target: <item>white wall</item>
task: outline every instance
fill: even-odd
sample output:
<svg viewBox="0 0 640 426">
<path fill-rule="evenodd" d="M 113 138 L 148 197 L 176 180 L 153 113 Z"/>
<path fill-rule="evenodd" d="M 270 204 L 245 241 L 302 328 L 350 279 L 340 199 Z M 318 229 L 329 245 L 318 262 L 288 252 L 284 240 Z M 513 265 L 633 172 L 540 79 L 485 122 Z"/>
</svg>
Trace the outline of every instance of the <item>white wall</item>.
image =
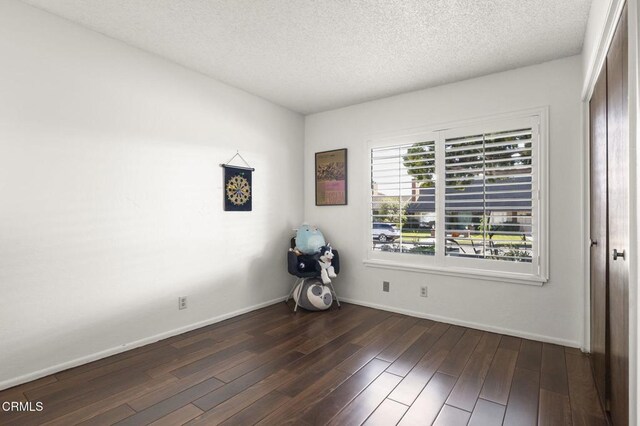
<svg viewBox="0 0 640 426">
<path fill-rule="evenodd" d="M 595 73 L 596 79 L 603 58 L 599 56 L 599 46 L 603 37 L 608 24 L 609 11 L 617 7 L 621 0 L 593 0 L 591 4 L 589 16 L 585 32 L 583 47 L 583 79 L 585 86 L 590 84 L 591 76 Z"/>
<path fill-rule="evenodd" d="M 302 220 L 303 117 L 261 99 L 18 2 L 2 0 L 0 8 L 0 389 L 122 349 L 121 345 L 141 343 L 269 302 L 286 294 L 291 283 L 284 261 L 290 230 Z M 238 151 L 255 168 L 253 213 L 224 213 L 222 206 L 222 171 L 219 165 Z M 177 298 L 188 295 L 189 309 L 177 311 Z"/>
<path fill-rule="evenodd" d="M 341 254 L 342 272 L 336 283 L 338 294 L 344 298 L 361 303 L 472 326 L 576 346 L 582 346 L 585 290 L 583 267 L 583 195 L 581 113 L 580 99 L 582 68 L 581 56 L 551 62 L 317 114 L 306 116 L 305 139 L 305 219 L 318 225 Z M 366 243 L 364 236 L 368 212 L 364 200 L 368 189 L 366 144 L 369 137 L 378 134 L 536 107 L 550 105 L 550 281 L 541 287 L 373 268 L 362 265 Z M 349 205 L 340 207 L 316 207 L 314 200 L 314 153 L 320 151 L 348 147 Z M 419 287 L 428 284 L 429 298 L 419 298 Z M 382 280 L 391 281 L 391 292 L 382 293 Z"/>
</svg>

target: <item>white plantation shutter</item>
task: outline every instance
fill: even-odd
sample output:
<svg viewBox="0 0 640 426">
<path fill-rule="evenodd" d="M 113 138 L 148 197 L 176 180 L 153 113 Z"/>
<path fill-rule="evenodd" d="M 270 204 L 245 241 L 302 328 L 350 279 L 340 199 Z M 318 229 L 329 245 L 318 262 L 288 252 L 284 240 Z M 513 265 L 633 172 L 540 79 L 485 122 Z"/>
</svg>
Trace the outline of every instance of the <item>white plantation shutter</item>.
<svg viewBox="0 0 640 426">
<path fill-rule="evenodd" d="M 431 255 L 435 255 L 435 238 L 418 240 L 417 236 L 407 236 L 406 231 L 430 233 L 435 219 L 435 190 L 434 177 L 436 172 L 435 157 L 435 140 L 371 149 L 371 199 L 370 208 L 372 224 L 390 223 L 394 225 L 401 235 L 396 240 L 383 242 L 376 238 L 375 229 L 372 238 L 372 250 L 392 251 Z"/>
<path fill-rule="evenodd" d="M 479 134 L 445 140 L 445 234 L 456 242 L 458 251 L 446 252 L 449 255 L 507 261 L 532 262 L 532 128 L 494 133 Z"/>
<path fill-rule="evenodd" d="M 485 121 L 477 120 L 456 126 L 450 124 L 440 130 L 394 136 L 370 141 L 370 183 L 367 265 L 419 271 L 424 270 L 447 275 L 478 276 L 512 282 L 541 284 L 548 279 L 547 158 L 547 108 L 542 108 Z M 375 237 L 381 224 L 393 224 L 398 230 L 396 239 L 383 241 Z"/>
</svg>

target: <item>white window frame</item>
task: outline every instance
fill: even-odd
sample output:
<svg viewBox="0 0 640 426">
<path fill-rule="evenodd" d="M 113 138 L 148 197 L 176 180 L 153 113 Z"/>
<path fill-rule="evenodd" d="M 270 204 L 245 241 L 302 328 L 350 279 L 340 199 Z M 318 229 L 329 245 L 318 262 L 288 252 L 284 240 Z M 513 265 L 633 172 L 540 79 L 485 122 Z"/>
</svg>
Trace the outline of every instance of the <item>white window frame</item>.
<svg viewBox="0 0 640 426">
<path fill-rule="evenodd" d="M 548 261 L 549 257 L 548 232 L 548 106 L 494 116 L 455 122 L 370 137 L 367 143 L 367 152 L 365 217 L 364 240 L 366 244 L 364 264 L 370 267 L 439 274 L 522 284 L 541 285 L 548 281 Z M 436 255 L 427 255 L 374 251 L 372 246 L 371 191 L 371 149 L 436 140 L 436 176 L 443 176 L 445 167 L 445 140 L 454 137 L 483 132 L 487 133 L 513 129 L 526 126 L 532 128 L 532 213 L 533 219 L 532 228 L 533 242 L 531 263 L 475 259 L 445 255 L 445 227 L 444 223 L 445 195 L 444 178 L 436 179 Z"/>
</svg>

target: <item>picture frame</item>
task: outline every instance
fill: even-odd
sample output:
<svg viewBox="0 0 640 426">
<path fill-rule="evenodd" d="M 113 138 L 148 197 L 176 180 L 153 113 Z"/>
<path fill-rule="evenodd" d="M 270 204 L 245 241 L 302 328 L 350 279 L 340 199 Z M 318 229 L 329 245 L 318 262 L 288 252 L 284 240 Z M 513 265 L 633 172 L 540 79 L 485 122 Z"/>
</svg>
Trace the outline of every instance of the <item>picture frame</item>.
<svg viewBox="0 0 640 426">
<path fill-rule="evenodd" d="M 330 206 L 347 205 L 348 198 L 347 183 L 347 148 L 320 152 L 315 153 L 315 188 L 316 206 Z"/>
</svg>

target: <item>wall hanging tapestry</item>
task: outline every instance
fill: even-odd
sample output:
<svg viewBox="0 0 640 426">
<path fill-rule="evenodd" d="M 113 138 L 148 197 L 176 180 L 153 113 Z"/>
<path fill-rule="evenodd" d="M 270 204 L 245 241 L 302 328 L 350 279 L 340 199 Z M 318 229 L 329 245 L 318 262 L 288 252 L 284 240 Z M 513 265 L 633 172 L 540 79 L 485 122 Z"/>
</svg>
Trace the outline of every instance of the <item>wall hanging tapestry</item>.
<svg viewBox="0 0 640 426">
<path fill-rule="evenodd" d="M 220 164 L 224 172 L 224 211 L 252 211 L 252 206 L 253 189 L 252 184 L 252 173 L 255 169 L 250 166 L 238 152 L 226 163 Z M 247 167 L 237 166 L 229 164 L 235 157 L 239 157 L 246 165 Z"/>
</svg>

